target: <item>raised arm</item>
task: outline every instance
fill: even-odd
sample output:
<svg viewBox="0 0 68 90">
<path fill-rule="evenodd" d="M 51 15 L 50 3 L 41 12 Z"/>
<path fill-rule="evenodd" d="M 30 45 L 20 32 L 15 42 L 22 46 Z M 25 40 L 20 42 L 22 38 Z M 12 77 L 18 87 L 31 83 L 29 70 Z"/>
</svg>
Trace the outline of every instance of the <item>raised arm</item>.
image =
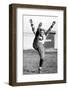
<svg viewBox="0 0 68 90">
<path fill-rule="evenodd" d="M 34 24 L 33 26 L 33 22 L 31 18 L 30 21 L 30 22 L 33 33 L 36 34 Z"/>
<path fill-rule="evenodd" d="M 49 28 L 45 33 L 46 36 L 51 30 L 55 24 L 57 22 L 53 21 L 51 26 Z"/>
</svg>

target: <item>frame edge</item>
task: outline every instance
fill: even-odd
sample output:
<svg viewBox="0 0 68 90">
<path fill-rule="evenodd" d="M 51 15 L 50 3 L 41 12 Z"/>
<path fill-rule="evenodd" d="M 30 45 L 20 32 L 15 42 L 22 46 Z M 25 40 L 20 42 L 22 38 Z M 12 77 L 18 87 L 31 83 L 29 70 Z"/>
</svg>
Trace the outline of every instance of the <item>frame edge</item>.
<svg viewBox="0 0 68 90">
<path fill-rule="evenodd" d="M 9 5 L 9 85 L 14 86 L 16 82 L 16 28 L 15 30 L 16 26 L 16 21 L 15 14 L 16 16 L 15 11 L 14 5 Z"/>
<path fill-rule="evenodd" d="M 24 85 L 22 86 L 31 85 L 36 85 L 40 84 L 38 85 L 45 84 L 51 84 L 62 83 L 66 83 L 66 65 L 65 67 L 66 63 L 66 7 L 52 6 L 48 7 L 50 6 L 46 6 L 46 8 L 50 9 L 54 9 L 54 7 L 56 7 L 55 10 L 57 9 L 57 10 L 61 9 L 59 10 L 64 10 L 64 31 L 65 29 L 64 36 L 64 42 L 65 40 L 64 47 L 64 60 L 65 58 L 64 63 L 64 79 L 62 80 L 55 81 L 51 81 L 45 82 L 47 81 L 43 82 L 45 81 L 39 82 L 35 81 L 37 82 L 31 82 L 23 83 L 25 82 L 21 83 L 17 83 L 16 80 L 16 8 L 20 7 L 24 7 L 27 8 L 25 7 L 32 8 L 33 5 L 33 8 L 39 8 L 40 10 L 40 6 L 44 9 L 45 9 L 45 6 L 40 5 L 39 7 L 39 5 L 35 5 L 23 4 L 10 4 L 9 7 L 9 85 L 14 86 L 19 86 Z"/>
</svg>

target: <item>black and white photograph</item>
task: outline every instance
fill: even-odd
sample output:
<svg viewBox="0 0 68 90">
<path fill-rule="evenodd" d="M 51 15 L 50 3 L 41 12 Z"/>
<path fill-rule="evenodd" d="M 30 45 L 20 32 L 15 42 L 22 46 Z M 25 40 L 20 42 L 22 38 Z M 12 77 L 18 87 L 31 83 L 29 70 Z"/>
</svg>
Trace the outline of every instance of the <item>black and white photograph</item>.
<svg viewBox="0 0 68 90">
<path fill-rule="evenodd" d="M 57 36 L 58 32 L 57 34 L 58 29 L 57 31 L 58 27 L 57 29 L 58 25 L 58 17 L 56 16 L 40 15 L 25 15 L 21 16 L 23 17 L 23 73 L 24 75 L 33 74 L 40 74 L 53 73 L 57 73 L 57 50 L 58 52 L 57 47 L 58 44 L 57 43 L 58 34 Z"/>
</svg>

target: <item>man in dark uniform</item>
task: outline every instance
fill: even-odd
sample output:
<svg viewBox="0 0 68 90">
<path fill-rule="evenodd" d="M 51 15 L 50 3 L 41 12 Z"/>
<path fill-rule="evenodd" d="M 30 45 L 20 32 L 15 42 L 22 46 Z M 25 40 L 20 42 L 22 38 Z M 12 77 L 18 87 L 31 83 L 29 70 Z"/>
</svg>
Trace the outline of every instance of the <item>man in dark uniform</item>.
<svg viewBox="0 0 68 90">
<path fill-rule="evenodd" d="M 53 21 L 53 22 L 49 29 L 45 32 L 45 30 L 41 28 L 42 24 L 41 21 L 38 26 L 37 31 L 35 31 L 35 28 L 33 24 L 32 19 L 30 19 L 30 23 L 31 23 L 32 30 L 35 36 L 33 43 L 33 48 L 38 51 L 40 58 L 39 67 L 38 71 L 40 72 L 42 68 L 43 61 L 45 58 L 45 49 L 44 45 L 43 45 L 46 40 L 46 36 L 47 37 L 49 32 L 50 32 L 52 28 L 55 23 L 55 21 Z"/>
</svg>

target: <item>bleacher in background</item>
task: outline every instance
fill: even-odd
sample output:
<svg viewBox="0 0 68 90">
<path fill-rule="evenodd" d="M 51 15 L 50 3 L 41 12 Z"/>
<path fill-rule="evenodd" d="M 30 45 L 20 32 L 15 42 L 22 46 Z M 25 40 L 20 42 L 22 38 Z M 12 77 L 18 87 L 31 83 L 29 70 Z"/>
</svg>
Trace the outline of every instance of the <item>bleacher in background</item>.
<svg viewBox="0 0 68 90">
<path fill-rule="evenodd" d="M 46 39 L 47 39 L 45 43 L 44 44 L 45 48 L 48 48 L 46 49 L 50 48 L 54 48 L 55 46 L 55 38 L 56 32 L 55 31 L 51 31 L 47 37 Z"/>
</svg>

